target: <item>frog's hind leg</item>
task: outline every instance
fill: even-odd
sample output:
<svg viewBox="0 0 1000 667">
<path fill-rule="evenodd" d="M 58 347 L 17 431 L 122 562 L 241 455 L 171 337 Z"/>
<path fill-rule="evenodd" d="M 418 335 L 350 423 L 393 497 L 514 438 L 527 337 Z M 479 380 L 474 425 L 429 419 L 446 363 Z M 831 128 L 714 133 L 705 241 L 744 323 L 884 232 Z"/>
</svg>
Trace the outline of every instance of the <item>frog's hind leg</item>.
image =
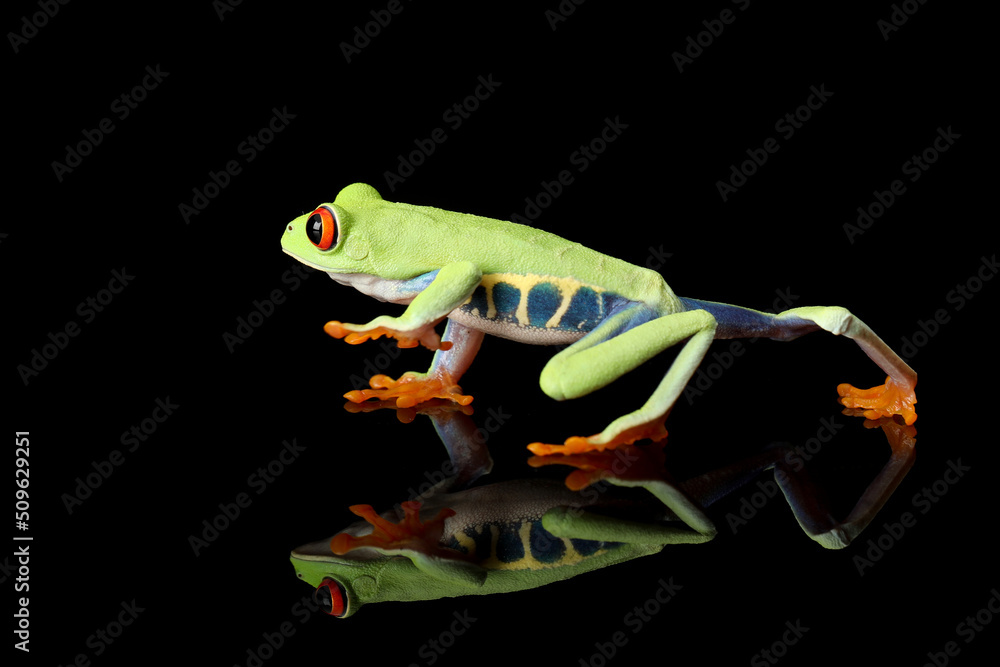
<svg viewBox="0 0 1000 667">
<path fill-rule="evenodd" d="M 916 401 L 914 389 L 917 381 L 917 374 L 859 318 L 843 307 L 831 306 L 815 306 L 794 308 L 775 315 L 729 305 L 689 299 L 681 299 L 687 307 L 704 309 L 712 313 L 719 323 L 716 338 L 734 338 L 767 337 L 778 340 L 791 340 L 811 331 L 823 330 L 852 339 L 888 376 L 884 384 L 868 389 L 858 389 L 848 384 L 841 384 L 837 388 L 841 403 L 847 407 L 864 409 L 866 418 L 873 419 L 898 415 L 910 426 L 918 418 L 914 408 Z"/>
<path fill-rule="evenodd" d="M 917 373 L 907 364 L 862 321 L 844 307 L 802 307 L 779 313 L 774 319 L 782 329 L 799 327 L 803 321 L 813 323 L 823 330 L 852 339 L 887 375 L 885 384 L 862 390 L 845 383 L 837 387 L 841 403 L 847 407 L 864 409 L 866 418 L 875 419 L 898 415 L 910 426 L 918 419 L 914 406 L 916 402 L 915 387 L 917 380 Z"/>
<path fill-rule="evenodd" d="M 579 456 L 557 457 L 542 457 L 531 465 L 560 463 L 579 468 L 578 473 L 593 468 L 605 474 L 586 476 L 586 486 L 597 481 L 622 487 L 643 488 L 663 504 L 666 511 L 662 519 L 665 523 L 635 522 L 588 512 L 581 508 L 556 507 L 543 516 L 543 526 L 555 535 L 603 541 L 617 541 L 635 544 L 652 543 L 663 544 L 696 543 L 710 541 L 718 531 L 703 509 L 739 489 L 763 472 L 772 469 L 787 456 L 788 448 L 782 445 L 772 446 L 749 458 L 677 484 L 672 483 L 662 469 L 663 460 L 655 455 L 657 444 L 646 447 L 624 446 L 625 455 L 619 459 L 618 452 L 590 452 Z"/>
<path fill-rule="evenodd" d="M 656 317 L 647 306 L 636 304 L 608 318 L 585 337 L 553 357 L 543 370 L 540 381 L 543 391 L 559 400 L 582 396 L 602 387 L 639 366 L 671 346 L 683 342 L 683 347 L 652 395 L 641 408 L 615 420 L 600 433 L 589 437 L 571 437 L 562 445 L 533 444 L 528 447 L 535 455 L 565 454 L 610 448 L 647 438 L 656 441 L 666 437 L 664 420 L 699 365 L 715 335 L 716 325 L 714 317 L 704 309 L 675 313 Z"/>
<path fill-rule="evenodd" d="M 800 525 L 807 534 L 825 547 L 838 548 L 845 546 L 871 521 L 905 476 L 915 460 L 915 431 L 912 426 L 917 417 L 914 409 L 917 374 L 863 322 L 843 307 L 799 307 L 774 315 L 722 304 L 682 299 L 686 306 L 709 310 L 718 321 L 717 338 L 768 337 L 778 340 L 791 340 L 806 333 L 821 330 L 851 338 L 888 376 L 884 385 L 861 391 L 844 383 L 837 387 L 841 403 L 849 408 L 860 408 L 868 419 L 877 420 L 887 437 L 891 450 L 890 458 L 859 500 L 849 516 L 842 521 L 835 521 L 817 503 L 815 494 L 810 492 L 803 473 L 784 463 L 779 463 L 776 477 Z M 894 416 L 901 416 L 904 426 L 893 421 Z"/>
</svg>

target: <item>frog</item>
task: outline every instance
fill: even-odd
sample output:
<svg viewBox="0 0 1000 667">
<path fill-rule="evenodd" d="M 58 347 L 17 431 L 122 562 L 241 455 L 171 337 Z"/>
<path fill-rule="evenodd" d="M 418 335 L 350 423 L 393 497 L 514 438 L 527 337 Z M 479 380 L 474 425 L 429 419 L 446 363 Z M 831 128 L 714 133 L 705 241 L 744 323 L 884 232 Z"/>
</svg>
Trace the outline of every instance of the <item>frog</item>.
<svg viewBox="0 0 1000 667">
<path fill-rule="evenodd" d="M 554 457 L 536 454 L 529 462 L 535 468 L 557 464 L 574 469 L 563 482 L 546 477 L 522 477 L 483 484 L 493 465 L 486 447 L 477 444 L 476 425 L 467 414 L 438 407 L 420 410 L 431 419 L 448 452 L 453 474 L 426 491 L 379 513 L 369 504 L 353 504 L 348 509 L 361 519 L 329 537 L 294 548 L 290 558 L 298 577 L 313 587 L 320 608 L 331 617 L 348 618 L 370 603 L 424 601 L 450 597 L 515 593 L 565 581 L 578 576 L 660 553 L 669 546 L 704 544 L 719 533 L 707 509 L 770 469 L 802 530 L 828 548 L 841 547 L 869 523 L 871 516 L 856 510 L 843 521 L 834 523 L 808 477 L 801 474 L 789 445 L 777 442 L 738 462 L 677 482 L 666 472 L 662 441 Z M 894 447 L 913 449 L 915 430 L 883 418 L 879 422 Z M 885 498 L 884 484 L 875 492 Z"/>
<path fill-rule="evenodd" d="M 387 335 L 403 348 L 422 346 L 435 352 L 427 372 L 407 372 L 395 379 L 383 374 L 373 375 L 367 388 L 344 393 L 349 402 L 388 401 L 405 410 L 438 399 L 467 407 L 473 400 L 459 384 L 488 334 L 528 344 L 564 346 L 542 367 L 538 382 L 543 393 L 558 401 L 582 397 L 604 387 L 676 345 L 680 349 L 645 404 L 608 422 L 600 432 L 589 436 L 571 435 L 561 443 L 532 442 L 526 446 L 536 456 L 570 456 L 613 449 L 638 442 L 660 442 L 667 438 L 666 419 L 715 339 L 764 338 L 786 341 L 817 330 L 851 339 L 886 375 L 885 383 L 864 389 L 845 383 L 836 386 L 839 403 L 869 420 L 892 419 L 911 427 L 916 420 L 916 372 L 860 319 L 843 306 L 802 306 L 775 313 L 676 295 L 659 272 L 623 261 L 529 225 L 431 207 L 388 201 L 371 185 L 356 182 L 343 188 L 333 200 L 287 222 L 281 238 L 282 250 L 298 261 L 380 301 L 406 306 L 401 315 L 381 315 L 362 325 L 329 320 L 323 328 L 328 335 L 355 345 Z M 890 458 L 863 496 L 862 516 L 871 517 L 913 464 L 914 450 L 891 442 Z M 839 527 L 830 526 L 815 539 L 844 543 Z M 446 321 L 442 335 L 435 328 Z"/>
<path fill-rule="evenodd" d="M 394 400 L 401 409 L 434 399 L 447 399 L 466 406 L 473 401 L 458 385 L 488 334 L 528 344 L 564 346 L 542 368 L 538 385 L 546 395 L 558 401 L 581 397 L 602 388 L 674 346 L 681 346 L 669 369 L 643 405 L 610 421 L 600 432 L 588 436 L 570 435 L 562 444 L 530 443 L 533 454 L 571 454 L 666 437 L 665 420 L 715 339 L 760 338 L 791 340 L 811 331 L 824 331 L 853 340 L 887 376 L 883 384 L 864 389 L 842 382 L 836 390 L 845 407 L 862 409 L 867 419 L 899 416 L 908 426 L 916 422 L 916 372 L 859 318 L 842 306 L 802 306 L 775 313 L 677 296 L 658 272 L 604 254 L 541 229 L 509 221 L 386 200 L 371 185 L 356 183 L 343 187 L 334 200 L 288 222 L 281 238 L 281 249 L 296 260 L 378 300 L 407 306 L 401 316 L 381 315 L 362 325 L 330 320 L 323 328 L 329 335 L 355 345 L 387 335 L 404 348 L 422 346 L 435 352 L 427 372 L 408 372 L 395 379 L 380 373 L 370 378 L 369 387 L 344 394 L 349 401 Z M 435 327 L 446 320 L 443 336 Z"/>
<path fill-rule="evenodd" d="M 290 556 L 298 577 L 313 586 L 325 613 L 340 618 L 350 617 L 366 604 L 389 601 L 410 602 L 462 596 L 506 594 L 535 588 L 660 552 L 669 544 L 698 544 L 712 537 L 663 524 L 613 517 L 591 511 L 591 498 L 552 480 L 511 480 L 422 501 L 405 501 L 379 514 L 368 504 L 351 505 L 350 510 L 363 519 L 331 537 L 297 547 Z M 610 506 L 615 506 L 610 494 L 593 494 Z M 662 519 L 673 518 L 664 510 Z"/>
</svg>

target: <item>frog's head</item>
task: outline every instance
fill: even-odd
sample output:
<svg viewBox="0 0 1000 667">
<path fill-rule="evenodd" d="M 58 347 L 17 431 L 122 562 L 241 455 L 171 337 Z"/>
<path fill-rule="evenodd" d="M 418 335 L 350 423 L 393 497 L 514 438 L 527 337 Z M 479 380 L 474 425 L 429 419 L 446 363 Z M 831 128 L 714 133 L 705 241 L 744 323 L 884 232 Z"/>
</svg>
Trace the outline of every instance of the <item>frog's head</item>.
<svg viewBox="0 0 1000 667">
<path fill-rule="evenodd" d="M 378 599 L 380 572 L 390 557 L 375 553 L 367 549 L 339 556 L 331 552 L 329 539 L 300 546 L 291 553 L 291 561 L 298 577 L 315 588 L 315 596 L 322 610 L 329 615 L 342 618 L 352 615 L 364 604 Z"/>
<path fill-rule="evenodd" d="M 380 209 L 386 204 L 376 189 L 366 184 L 356 183 L 341 190 L 334 202 L 321 205 L 311 212 L 295 218 L 287 225 L 281 240 L 282 250 L 310 267 L 331 273 L 374 273 L 371 256 L 372 244 L 379 244 L 379 225 L 370 223 L 380 215 Z"/>
<path fill-rule="evenodd" d="M 315 596 L 322 610 L 330 615 L 342 618 L 352 615 L 364 604 L 374 602 L 428 600 L 465 595 L 482 592 L 487 576 L 485 569 L 460 557 L 436 553 L 438 549 L 427 550 L 417 542 L 414 548 L 396 547 L 385 549 L 367 546 L 351 548 L 343 553 L 333 553 L 331 540 L 327 539 L 301 546 L 292 552 L 291 560 L 298 577 L 315 588 Z M 347 528 L 342 533 L 357 536 L 371 533 L 371 525 L 359 521 Z"/>
</svg>

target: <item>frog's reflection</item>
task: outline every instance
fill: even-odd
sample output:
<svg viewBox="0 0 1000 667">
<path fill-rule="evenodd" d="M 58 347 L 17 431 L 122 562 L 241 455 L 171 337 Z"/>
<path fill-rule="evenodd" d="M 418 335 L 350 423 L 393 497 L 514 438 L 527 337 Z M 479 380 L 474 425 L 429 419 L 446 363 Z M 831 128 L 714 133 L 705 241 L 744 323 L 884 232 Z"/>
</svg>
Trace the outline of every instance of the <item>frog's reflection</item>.
<svg viewBox="0 0 1000 667">
<path fill-rule="evenodd" d="M 615 449 L 578 455 L 534 457 L 528 462 L 535 466 L 557 464 L 576 467 L 564 482 L 535 478 L 486 483 L 482 479 L 493 467 L 487 448 L 477 444 L 475 423 L 459 405 L 423 405 L 419 411 L 429 417 L 446 448 L 455 474 L 413 500 L 378 514 L 369 505 L 352 505 L 351 511 L 362 518 L 333 537 L 301 546 L 290 556 L 298 576 L 316 588 L 326 612 L 344 618 L 371 602 L 424 600 L 466 595 L 510 592 L 536 587 L 660 551 L 666 545 L 710 541 L 717 531 L 703 509 L 766 470 L 771 468 L 802 529 L 826 547 L 843 547 L 867 525 L 912 464 L 915 430 L 886 419 L 866 425 L 884 429 L 894 454 L 844 522 L 833 521 L 793 463 L 788 447 L 772 446 L 743 462 L 676 483 L 663 471 L 663 442 L 646 445 L 621 445 Z M 414 411 L 399 411 L 401 421 L 413 420 Z"/>
</svg>

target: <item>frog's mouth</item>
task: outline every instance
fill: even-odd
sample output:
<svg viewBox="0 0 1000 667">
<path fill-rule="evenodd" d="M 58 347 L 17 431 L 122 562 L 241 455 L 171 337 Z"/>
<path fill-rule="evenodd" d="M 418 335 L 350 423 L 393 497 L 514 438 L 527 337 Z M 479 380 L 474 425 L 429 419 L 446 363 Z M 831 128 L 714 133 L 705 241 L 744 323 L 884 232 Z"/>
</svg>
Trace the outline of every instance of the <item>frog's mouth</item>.
<svg viewBox="0 0 1000 667">
<path fill-rule="evenodd" d="M 300 262 L 311 268 L 329 273 L 335 273 L 336 271 L 310 261 L 283 246 L 281 250 Z"/>
</svg>

